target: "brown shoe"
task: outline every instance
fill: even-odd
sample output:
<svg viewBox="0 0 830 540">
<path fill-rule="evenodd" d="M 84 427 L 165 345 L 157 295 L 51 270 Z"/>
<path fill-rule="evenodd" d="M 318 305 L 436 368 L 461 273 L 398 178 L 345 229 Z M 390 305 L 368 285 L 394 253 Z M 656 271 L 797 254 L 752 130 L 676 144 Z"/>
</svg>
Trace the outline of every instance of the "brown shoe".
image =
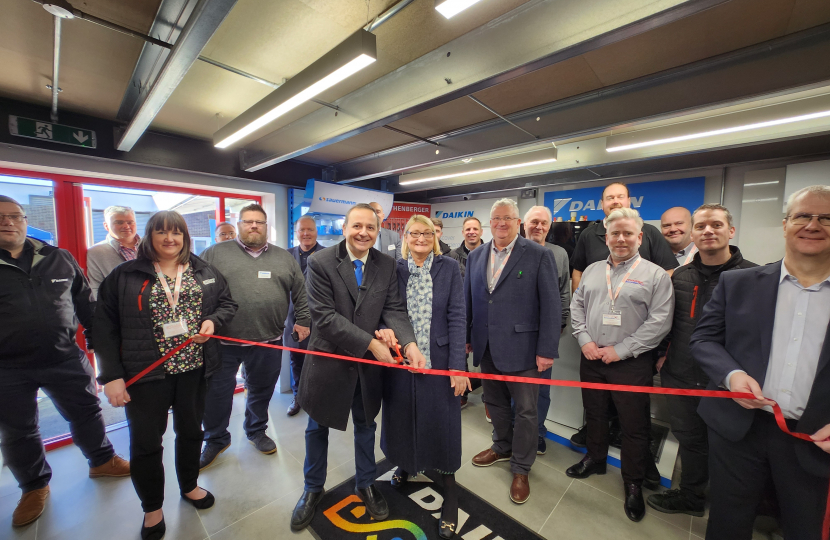
<svg viewBox="0 0 830 540">
<path fill-rule="evenodd" d="M 297 402 L 296 398 L 294 399 L 293 399 L 288 409 L 287 410 L 287 415 L 290 416 L 294 416 L 300 412 L 301 408 L 300 406 Z"/>
<path fill-rule="evenodd" d="M 480 467 L 486 467 L 502 461 L 507 461 L 511 458 L 512 454 L 499 454 L 490 449 L 481 452 L 475 456 L 472 460 L 473 465 Z"/>
<path fill-rule="evenodd" d="M 49 485 L 23 494 L 13 514 L 12 525 L 15 527 L 20 527 L 31 523 L 38 519 L 44 510 L 46 500 L 50 492 Z"/>
<path fill-rule="evenodd" d="M 528 475 L 518 474 L 514 473 L 514 477 L 510 489 L 510 497 L 513 502 L 517 504 L 523 504 L 529 499 L 530 491 Z"/>
<path fill-rule="evenodd" d="M 110 461 L 102 465 L 89 469 L 89 478 L 110 477 L 123 477 L 130 476 L 130 463 L 117 455 L 114 455 Z"/>
</svg>

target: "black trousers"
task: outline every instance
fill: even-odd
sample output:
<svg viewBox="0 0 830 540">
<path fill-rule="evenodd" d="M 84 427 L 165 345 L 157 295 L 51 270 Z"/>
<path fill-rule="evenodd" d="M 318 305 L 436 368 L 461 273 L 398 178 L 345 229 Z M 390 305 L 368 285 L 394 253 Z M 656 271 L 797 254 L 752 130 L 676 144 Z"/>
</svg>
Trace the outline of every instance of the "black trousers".
<svg viewBox="0 0 830 540">
<path fill-rule="evenodd" d="M 649 447 L 650 415 L 650 399 L 648 394 L 583 389 L 582 394 L 587 423 L 587 452 L 589 457 L 599 462 L 606 461 L 609 444 L 609 405 L 611 401 L 616 405 L 622 430 L 621 469 L 624 482 L 641 485 L 646 471 L 647 460 L 651 458 Z M 580 381 L 625 385 L 652 386 L 652 373 L 653 365 L 652 352 L 647 352 L 636 358 L 631 358 L 605 365 L 601 360 L 588 360 L 581 354 L 580 373 Z"/>
<path fill-rule="evenodd" d="M 781 513 L 781 522 L 785 539 L 819 540 L 828 493 L 828 479 L 813 475 L 800 465 L 795 454 L 795 446 L 811 444 L 786 434 L 778 428 L 772 414 L 759 410 L 747 435 L 741 441 L 731 442 L 709 429 L 710 460 L 710 500 L 711 504 L 706 540 L 748 540 L 752 538 L 753 525 L 767 482 L 771 478 L 778 496 Z M 794 422 L 788 422 L 790 429 L 794 429 Z"/>
<path fill-rule="evenodd" d="M 680 482 L 680 490 L 687 499 L 696 503 L 702 503 L 705 499 L 705 491 L 709 478 L 709 459 L 708 428 L 697 412 L 701 398 L 690 396 L 667 396 L 668 408 L 670 417 L 671 431 L 677 439 L 679 444 L 679 453 L 682 466 Z M 662 386 L 666 388 L 695 389 L 701 389 L 695 386 L 682 383 L 664 371 L 661 374 Z"/>
<path fill-rule="evenodd" d="M 73 441 L 81 450 L 91 467 L 103 465 L 113 457 L 115 451 L 107 437 L 98 397 L 89 391 L 93 369 L 79 348 L 77 357 L 69 358 L 59 363 L 40 368 L 0 369 L 0 445 L 4 462 L 9 468 L 24 493 L 45 487 L 50 482 L 52 471 L 47 461 L 38 425 L 37 391 L 41 388 L 48 395 L 63 418 L 69 422 Z"/>
<path fill-rule="evenodd" d="M 493 427 L 493 451 L 500 454 L 508 454 L 512 452 L 511 465 L 511 473 L 528 475 L 536 457 L 538 442 L 537 406 L 538 402 L 539 385 L 488 380 L 483 380 L 483 400 L 487 404 Z M 481 361 L 481 373 L 539 378 L 541 374 L 535 369 L 517 372 L 504 373 L 495 368 L 488 344 Z M 515 408 L 515 420 L 511 406 L 511 398 Z"/>
<path fill-rule="evenodd" d="M 199 472 L 199 461 L 203 437 L 201 422 L 205 406 L 206 384 L 203 367 L 179 374 L 167 375 L 164 379 L 138 383 L 128 389 L 131 401 L 125 406 L 130 430 L 131 478 L 145 513 L 162 509 L 165 479 L 164 475 L 162 438 L 166 430 L 168 421 L 168 410 L 172 407 L 175 434 L 175 463 L 180 491 L 183 495 L 196 488 Z"/>
</svg>

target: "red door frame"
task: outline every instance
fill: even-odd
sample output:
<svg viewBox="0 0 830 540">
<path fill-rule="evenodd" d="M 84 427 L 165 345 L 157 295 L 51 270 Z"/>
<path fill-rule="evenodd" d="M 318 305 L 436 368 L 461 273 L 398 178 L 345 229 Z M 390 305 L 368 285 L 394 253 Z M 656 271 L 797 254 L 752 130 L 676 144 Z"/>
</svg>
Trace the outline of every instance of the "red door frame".
<svg viewBox="0 0 830 540">
<path fill-rule="evenodd" d="M 58 247 L 69 250 L 82 268 L 86 272 L 86 241 L 85 220 L 79 216 L 84 216 L 84 204 L 83 185 L 93 185 L 141 190 L 170 192 L 213 197 L 218 197 L 215 219 L 217 224 L 225 220 L 225 198 L 234 198 L 254 200 L 258 204 L 262 204 L 261 196 L 166 185 L 104 179 L 79 175 L 60 174 L 7 168 L 0 167 L 0 175 L 39 180 L 49 180 L 53 182 L 54 194 L 54 206 L 58 243 Z M 47 451 L 71 444 L 73 439 L 69 433 L 44 440 L 44 445 Z M 106 426 L 108 432 L 125 426 L 126 422 Z M 86 352 L 84 340 L 79 338 L 78 344 Z M 239 386 L 235 393 L 245 390 Z M 94 362 L 94 358 L 90 358 L 90 362 Z"/>
</svg>

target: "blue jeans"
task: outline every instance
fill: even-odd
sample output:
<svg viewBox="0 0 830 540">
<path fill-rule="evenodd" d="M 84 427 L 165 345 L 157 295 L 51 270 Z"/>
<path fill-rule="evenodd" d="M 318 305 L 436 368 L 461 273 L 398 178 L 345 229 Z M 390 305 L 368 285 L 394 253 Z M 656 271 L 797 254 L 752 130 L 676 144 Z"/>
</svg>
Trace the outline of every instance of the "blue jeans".
<svg viewBox="0 0 830 540">
<path fill-rule="evenodd" d="M 281 370 L 282 350 L 253 346 L 247 347 L 221 344 L 222 366 L 209 378 L 203 423 L 204 427 L 204 440 L 210 445 L 226 446 L 231 443 L 231 436 L 228 430 L 233 401 L 233 393 L 236 386 L 236 377 L 240 364 L 244 364 L 247 395 L 245 417 L 243 425 L 248 439 L 267 429 L 268 409 Z"/>
<path fill-rule="evenodd" d="M 355 462 L 356 470 L 356 487 L 360 489 L 367 488 L 373 484 L 377 475 L 377 471 L 374 452 L 375 442 L 376 422 L 372 419 L 367 419 L 363 406 L 360 382 L 358 380 L 351 408 L 354 431 Z M 328 435 L 329 431 L 328 427 L 320 425 L 309 417 L 308 424 L 305 434 L 306 446 L 306 455 L 304 465 L 305 490 L 314 493 L 322 492 L 325 484 L 327 467 Z"/>
</svg>

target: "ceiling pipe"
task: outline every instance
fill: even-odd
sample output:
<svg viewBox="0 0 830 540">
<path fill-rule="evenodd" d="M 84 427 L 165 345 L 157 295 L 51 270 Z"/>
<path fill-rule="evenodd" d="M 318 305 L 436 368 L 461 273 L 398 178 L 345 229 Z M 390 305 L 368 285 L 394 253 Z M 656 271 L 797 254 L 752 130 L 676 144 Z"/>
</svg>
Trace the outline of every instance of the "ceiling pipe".
<svg viewBox="0 0 830 540">
<path fill-rule="evenodd" d="M 407 6 L 414 2 L 414 0 L 401 0 L 386 11 L 378 16 L 370 23 L 365 26 L 364 30 L 371 32 L 373 31 L 396 15 Z"/>
<path fill-rule="evenodd" d="M 53 15 L 54 23 L 54 36 L 53 59 L 53 70 L 51 90 L 52 92 L 52 97 L 50 118 L 53 123 L 58 123 L 58 106 L 59 80 L 59 69 L 61 44 L 61 16 Z"/>
</svg>

